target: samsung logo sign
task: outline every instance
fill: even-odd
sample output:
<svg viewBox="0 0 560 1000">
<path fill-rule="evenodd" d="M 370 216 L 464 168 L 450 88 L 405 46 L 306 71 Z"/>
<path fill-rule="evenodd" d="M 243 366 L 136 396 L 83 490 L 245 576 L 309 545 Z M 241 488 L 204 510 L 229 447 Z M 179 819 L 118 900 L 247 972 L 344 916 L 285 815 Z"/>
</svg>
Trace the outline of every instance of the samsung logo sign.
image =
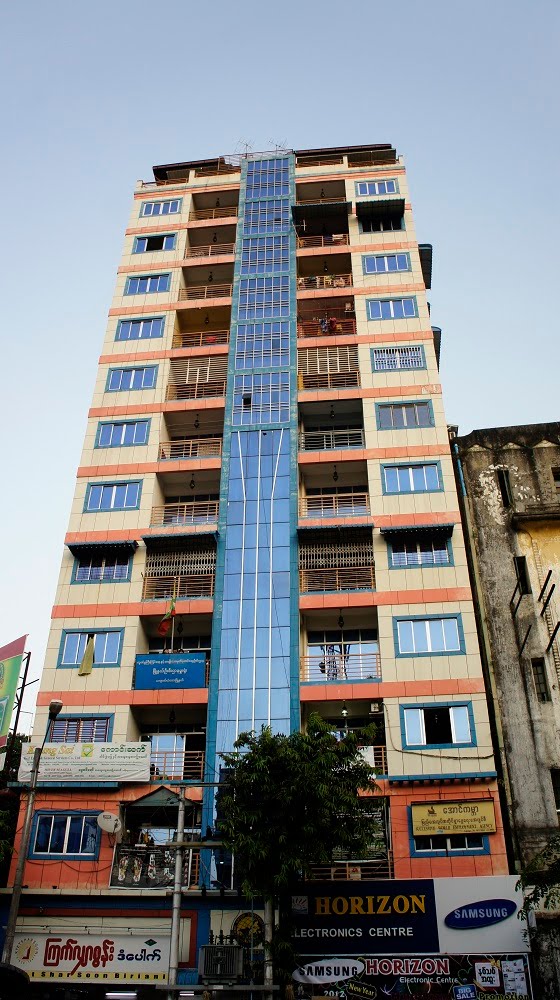
<svg viewBox="0 0 560 1000">
<path fill-rule="evenodd" d="M 469 929 L 480 928 L 496 924 L 512 916 L 517 911 L 517 905 L 514 901 L 506 899 L 490 899 L 466 904 L 450 912 L 445 918 L 444 922 L 447 927 L 455 929 Z"/>
<path fill-rule="evenodd" d="M 312 984 L 322 984 L 333 983 L 349 979 L 360 974 L 364 969 L 364 964 L 361 960 L 345 958 L 330 958 L 316 961 L 299 968 L 293 973 L 293 977 L 296 982 Z"/>
</svg>

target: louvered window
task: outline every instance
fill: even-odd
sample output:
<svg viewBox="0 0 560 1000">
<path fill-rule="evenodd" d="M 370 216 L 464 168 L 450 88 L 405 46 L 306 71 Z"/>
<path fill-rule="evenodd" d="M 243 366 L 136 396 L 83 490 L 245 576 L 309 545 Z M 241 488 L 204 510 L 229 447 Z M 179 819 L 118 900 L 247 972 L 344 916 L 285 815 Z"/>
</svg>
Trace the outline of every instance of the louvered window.
<svg viewBox="0 0 560 1000">
<path fill-rule="evenodd" d="M 87 742 L 107 742 L 109 737 L 109 727 L 110 721 L 109 717 L 101 717 L 87 718 L 73 717 L 75 718 L 62 719 L 58 718 L 51 723 L 48 735 L 48 742 L 64 743 Z"/>
<path fill-rule="evenodd" d="M 302 374 L 341 373 L 358 371 L 358 351 L 356 346 L 338 346 L 340 347 L 304 349 L 298 352 L 298 373 Z"/>
<path fill-rule="evenodd" d="M 146 559 L 145 576 L 159 576 L 214 573 L 216 561 L 216 549 L 200 547 L 188 550 L 174 551 L 148 551 Z"/>
<path fill-rule="evenodd" d="M 194 398 L 223 395 L 225 391 L 227 372 L 227 357 L 186 358 L 171 361 L 167 391 L 167 399 Z"/>
</svg>

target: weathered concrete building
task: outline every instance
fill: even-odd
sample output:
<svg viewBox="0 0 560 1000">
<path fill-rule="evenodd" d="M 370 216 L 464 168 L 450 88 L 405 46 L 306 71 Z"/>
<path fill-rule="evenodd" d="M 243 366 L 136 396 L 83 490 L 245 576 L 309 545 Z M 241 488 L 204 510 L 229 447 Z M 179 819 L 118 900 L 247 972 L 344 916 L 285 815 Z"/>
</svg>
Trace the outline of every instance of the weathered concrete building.
<svg viewBox="0 0 560 1000">
<path fill-rule="evenodd" d="M 488 676 L 488 692 L 493 704 L 496 746 L 503 771 L 504 815 L 509 817 L 512 864 L 518 871 L 558 830 L 560 800 L 560 422 L 522 426 L 482 429 L 460 438 L 451 431 L 475 592 L 477 596 L 480 638 Z M 538 916 L 534 950 L 544 997 L 558 997 L 560 976 L 560 914 Z"/>
</svg>

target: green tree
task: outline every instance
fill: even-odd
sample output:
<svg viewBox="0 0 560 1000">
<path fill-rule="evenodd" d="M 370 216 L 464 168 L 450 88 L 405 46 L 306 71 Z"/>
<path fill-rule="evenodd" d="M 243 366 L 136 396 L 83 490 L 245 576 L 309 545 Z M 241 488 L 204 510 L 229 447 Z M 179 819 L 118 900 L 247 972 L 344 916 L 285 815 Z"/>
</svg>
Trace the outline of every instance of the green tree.
<svg viewBox="0 0 560 1000">
<path fill-rule="evenodd" d="M 225 768 L 225 784 L 219 792 L 218 821 L 221 839 L 235 856 L 235 870 L 246 896 L 261 896 L 265 902 L 265 986 L 273 983 L 272 952 L 274 898 L 296 880 L 310 873 L 312 865 L 331 864 L 335 849 L 341 849 L 359 858 L 366 848 L 380 840 L 381 832 L 371 806 L 371 794 L 377 791 L 375 771 L 364 759 L 360 747 L 373 742 L 375 731 L 373 726 L 359 733 L 349 731 L 344 739 L 338 739 L 332 728 L 317 715 L 311 715 L 305 732 L 295 732 L 290 735 L 273 735 L 269 727 L 263 727 L 260 733 L 241 734 L 232 753 L 222 755 Z"/>
<path fill-rule="evenodd" d="M 524 912 L 539 909 L 556 909 L 560 907 L 560 834 L 553 834 L 544 848 L 534 856 L 522 870 L 518 885 L 523 889 L 525 897 Z"/>
</svg>

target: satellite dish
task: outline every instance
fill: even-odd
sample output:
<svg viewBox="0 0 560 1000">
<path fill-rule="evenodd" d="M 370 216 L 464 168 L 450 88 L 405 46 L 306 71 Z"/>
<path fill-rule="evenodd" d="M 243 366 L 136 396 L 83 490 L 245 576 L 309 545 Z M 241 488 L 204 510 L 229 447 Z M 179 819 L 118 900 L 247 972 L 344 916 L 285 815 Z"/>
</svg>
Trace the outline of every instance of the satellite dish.
<svg viewBox="0 0 560 1000">
<path fill-rule="evenodd" d="M 121 821 L 117 815 L 109 812 L 103 812 L 97 816 L 97 821 L 98 825 L 102 830 L 111 834 L 115 834 L 121 831 L 122 827 Z"/>
</svg>

